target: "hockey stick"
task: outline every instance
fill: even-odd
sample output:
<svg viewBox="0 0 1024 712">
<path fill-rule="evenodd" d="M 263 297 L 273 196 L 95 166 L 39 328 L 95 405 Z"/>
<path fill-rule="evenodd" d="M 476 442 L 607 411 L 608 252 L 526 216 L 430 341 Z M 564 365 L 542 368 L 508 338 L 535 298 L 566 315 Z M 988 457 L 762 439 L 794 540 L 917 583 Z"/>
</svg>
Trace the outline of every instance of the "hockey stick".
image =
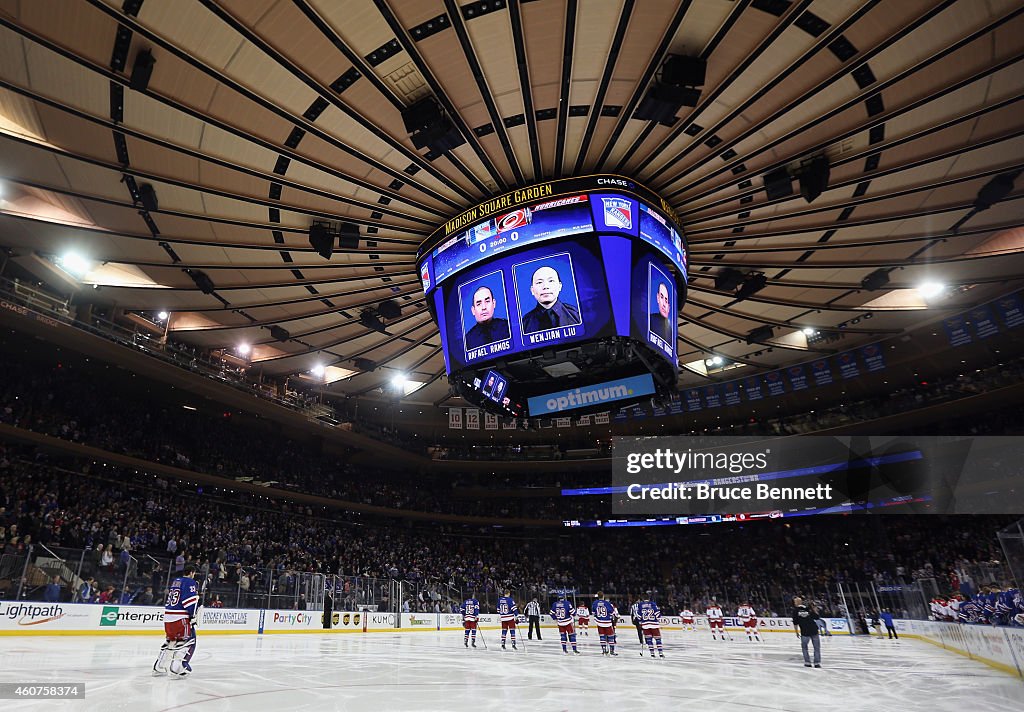
<svg viewBox="0 0 1024 712">
<path fill-rule="evenodd" d="M 528 649 L 526 643 L 526 639 L 522 637 L 519 631 L 518 626 L 517 620 L 514 624 L 514 629 L 516 636 L 522 644 L 524 652 L 528 653 Z"/>
<path fill-rule="evenodd" d="M 483 631 L 478 622 L 477 630 L 478 636 L 483 644 L 485 650 L 489 650 L 488 649 L 483 633 Z"/>
</svg>

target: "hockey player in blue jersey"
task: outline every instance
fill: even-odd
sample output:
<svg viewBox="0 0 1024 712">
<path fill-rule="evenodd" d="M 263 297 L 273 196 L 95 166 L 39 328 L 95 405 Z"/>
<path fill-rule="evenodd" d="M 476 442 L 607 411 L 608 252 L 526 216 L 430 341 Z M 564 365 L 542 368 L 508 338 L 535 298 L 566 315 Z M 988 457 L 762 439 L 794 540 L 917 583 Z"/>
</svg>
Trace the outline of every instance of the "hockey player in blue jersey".
<svg viewBox="0 0 1024 712">
<path fill-rule="evenodd" d="M 638 612 L 646 643 L 653 660 L 656 646 L 658 654 L 661 658 L 665 657 L 663 650 L 660 623 L 661 612 L 656 602 L 652 600 L 652 593 L 648 591 L 644 600 L 640 603 Z"/>
<path fill-rule="evenodd" d="M 511 634 L 511 639 L 512 649 L 516 651 L 516 617 L 519 612 L 518 608 L 514 600 L 511 596 L 510 590 L 505 590 L 503 596 L 498 599 L 497 606 L 497 612 L 500 618 L 501 624 L 501 646 L 502 650 L 506 650 L 506 633 Z"/>
<path fill-rule="evenodd" d="M 591 611 L 598 629 L 600 643 L 603 655 L 618 656 L 615 651 L 616 643 L 615 627 L 618 616 L 618 611 L 612 603 L 604 598 L 604 592 L 597 592 L 597 598 L 592 602 Z"/>
<path fill-rule="evenodd" d="M 571 643 L 572 650 L 574 654 L 580 654 L 577 647 L 576 634 L 573 625 L 573 616 L 574 606 L 566 600 L 564 595 L 552 605 L 550 610 L 550 614 L 557 624 L 559 628 L 560 638 L 564 654 L 568 654 L 567 641 Z"/>
<path fill-rule="evenodd" d="M 461 611 L 463 616 L 464 624 L 464 646 L 469 648 L 470 642 L 470 638 L 472 638 L 472 647 L 476 648 L 477 627 L 479 619 L 480 609 L 480 605 L 477 599 L 470 597 L 464 601 Z"/>
<path fill-rule="evenodd" d="M 182 575 L 172 581 L 167 593 L 164 614 L 165 641 L 153 666 L 153 675 L 158 676 L 169 673 L 181 679 L 192 672 L 190 663 L 196 647 L 196 623 L 199 611 L 200 595 L 197 583 L 194 579 L 195 569 L 194 565 L 186 565 L 182 571 Z M 179 660 L 177 656 L 182 651 L 185 652 Z"/>
<path fill-rule="evenodd" d="M 1010 625 L 1013 621 L 1016 607 L 1014 601 L 1014 591 L 1008 588 L 1007 590 L 995 593 L 994 614 L 993 622 L 998 625 Z"/>
<path fill-rule="evenodd" d="M 1024 594 L 1018 589 L 1012 589 L 1012 601 L 1015 609 L 1011 615 L 1011 625 L 1020 626 L 1024 626 Z"/>
</svg>

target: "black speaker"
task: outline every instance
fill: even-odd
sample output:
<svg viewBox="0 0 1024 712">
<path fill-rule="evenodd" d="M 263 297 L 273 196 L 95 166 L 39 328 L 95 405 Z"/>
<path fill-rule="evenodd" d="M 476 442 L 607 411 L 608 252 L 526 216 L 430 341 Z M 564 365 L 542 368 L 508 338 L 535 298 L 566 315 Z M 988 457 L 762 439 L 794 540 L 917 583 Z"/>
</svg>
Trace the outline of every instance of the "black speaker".
<svg viewBox="0 0 1024 712">
<path fill-rule="evenodd" d="M 736 294 L 737 300 L 743 300 L 762 290 L 767 285 L 767 277 L 762 273 L 748 273 Z"/>
<path fill-rule="evenodd" d="M 433 97 L 427 97 L 404 109 L 401 113 L 404 125 L 416 149 L 428 148 L 439 153 L 445 153 L 465 143 L 465 139 L 445 114 L 442 108 Z"/>
<path fill-rule="evenodd" d="M 661 66 L 661 84 L 680 87 L 701 87 L 705 84 L 707 62 L 701 58 L 669 54 Z"/>
<path fill-rule="evenodd" d="M 365 310 L 360 315 L 360 324 L 367 328 L 383 334 L 387 334 L 386 330 L 386 326 L 374 312 L 370 310 Z"/>
<path fill-rule="evenodd" d="M 426 130 L 433 125 L 441 123 L 445 118 L 442 109 L 435 99 L 431 97 L 427 97 L 400 111 L 407 134 L 411 134 Z"/>
<path fill-rule="evenodd" d="M 339 227 L 339 249 L 358 249 L 360 236 L 358 225 L 353 223 L 346 223 L 342 222 Z"/>
<path fill-rule="evenodd" d="M 332 256 L 334 244 L 334 234 L 328 223 L 314 222 L 309 229 L 309 243 L 316 251 L 322 257 L 329 260 Z"/>
<path fill-rule="evenodd" d="M 140 202 L 145 210 L 150 212 L 154 212 L 158 210 L 158 201 L 155 190 L 151 184 L 146 183 L 139 186 L 139 194 Z"/>
<path fill-rule="evenodd" d="M 132 90 L 143 91 L 147 88 L 152 75 L 155 64 L 155 59 L 150 50 L 143 50 L 138 53 L 135 59 L 129 81 L 129 86 Z"/>
<path fill-rule="evenodd" d="M 211 279 L 203 272 L 199 270 L 187 270 L 187 273 L 199 289 L 205 294 L 211 294 L 215 292 L 215 287 Z"/>
<path fill-rule="evenodd" d="M 756 343 L 763 343 L 770 339 L 773 335 L 774 327 L 770 325 L 765 325 L 750 331 L 746 338 L 746 342 L 748 345 Z"/>
<path fill-rule="evenodd" d="M 271 336 L 278 341 L 285 342 L 291 338 L 289 332 L 282 327 L 275 325 L 270 327 Z"/>
<path fill-rule="evenodd" d="M 973 204 L 975 210 L 979 212 L 988 209 L 1008 196 L 1013 190 L 1016 178 L 1020 176 L 1021 170 L 997 175 L 993 178 L 980 189 Z"/>
<path fill-rule="evenodd" d="M 386 319 L 396 319 L 400 317 L 402 309 L 398 302 L 389 299 L 382 302 L 378 305 L 378 312 L 380 316 Z"/>
<path fill-rule="evenodd" d="M 782 167 L 764 175 L 763 178 L 765 190 L 769 200 L 783 198 L 793 194 L 793 189 L 792 180 L 786 168 Z"/>
<path fill-rule="evenodd" d="M 803 164 L 799 177 L 799 182 L 802 196 L 808 203 L 812 202 L 827 189 L 830 175 L 830 165 L 828 157 L 824 155 L 820 155 Z"/>
<path fill-rule="evenodd" d="M 366 372 L 372 372 L 377 368 L 377 364 L 373 361 L 365 358 L 355 358 L 353 363 L 357 369 Z"/>
<path fill-rule="evenodd" d="M 715 288 L 722 291 L 734 291 L 739 285 L 743 283 L 744 278 L 744 274 L 737 270 L 730 268 L 725 268 L 715 277 Z"/>
<path fill-rule="evenodd" d="M 883 268 L 873 272 L 863 279 L 861 283 L 863 289 L 867 291 L 875 291 L 881 289 L 889 282 L 889 278 L 887 270 Z"/>
</svg>

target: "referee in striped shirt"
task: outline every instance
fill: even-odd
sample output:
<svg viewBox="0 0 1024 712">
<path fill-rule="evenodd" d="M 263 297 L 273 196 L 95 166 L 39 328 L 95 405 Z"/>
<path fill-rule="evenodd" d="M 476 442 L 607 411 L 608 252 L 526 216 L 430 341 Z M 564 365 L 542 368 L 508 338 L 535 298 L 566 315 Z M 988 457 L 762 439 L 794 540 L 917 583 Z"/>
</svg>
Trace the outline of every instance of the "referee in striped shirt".
<svg viewBox="0 0 1024 712">
<path fill-rule="evenodd" d="M 525 614 L 527 615 L 529 623 L 528 639 L 532 641 L 534 627 L 536 627 L 538 640 L 542 640 L 541 635 L 540 620 L 541 610 L 536 598 L 534 598 L 525 606 Z"/>
<path fill-rule="evenodd" d="M 640 602 L 638 601 L 632 603 L 630 610 L 631 621 L 635 626 L 641 647 L 644 645 L 644 637 L 641 625 L 641 621 L 639 611 Z"/>
</svg>

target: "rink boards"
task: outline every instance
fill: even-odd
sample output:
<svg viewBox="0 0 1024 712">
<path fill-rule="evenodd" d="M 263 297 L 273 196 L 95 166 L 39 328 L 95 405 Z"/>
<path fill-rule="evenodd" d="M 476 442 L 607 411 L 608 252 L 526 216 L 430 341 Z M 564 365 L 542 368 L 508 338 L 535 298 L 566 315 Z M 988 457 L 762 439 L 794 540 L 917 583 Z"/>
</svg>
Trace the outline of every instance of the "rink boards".
<svg viewBox="0 0 1024 712">
<path fill-rule="evenodd" d="M 163 614 L 160 607 L 123 605 L 79 604 L 0 601 L 0 635 L 84 635 L 107 634 L 148 634 L 162 631 Z M 204 634 L 323 633 L 323 612 L 317 611 L 251 609 L 202 608 L 198 628 Z M 335 611 L 332 616 L 332 632 L 349 633 L 436 631 L 462 630 L 462 615 L 446 613 L 384 613 L 368 611 Z M 779 617 L 761 617 L 758 629 L 768 632 L 793 632 L 792 619 Z M 482 630 L 500 628 L 498 615 L 483 614 L 479 617 Z M 846 619 L 826 619 L 828 627 L 836 634 L 848 634 Z M 681 619 L 677 616 L 666 616 L 661 619 L 663 629 L 682 630 Z M 706 617 L 697 615 L 694 622 L 698 629 L 709 630 Z M 544 614 L 540 622 L 544 629 L 556 628 L 555 622 Z M 726 626 L 733 631 L 742 627 L 735 618 L 726 617 Z M 524 629 L 528 626 L 526 616 L 519 616 L 519 626 Z M 628 618 L 619 618 L 619 626 L 631 627 Z"/>
<path fill-rule="evenodd" d="M 927 621 L 897 620 L 895 624 L 900 636 L 918 639 L 1016 676 L 1024 678 L 1024 629 Z"/>
<path fill-rule="evenodd" d="M 201 611 L 199 630 L 201 635 L 319 633 L 385 633 L 427 631 L 460 631 L 463 619 L 457 614 L 431 613 L 383 613 L 368 611 L 339 611 L 332 613 L 332 630 L 324 631 L 322 611 L 205 608 Z M 125 605 L 79 604 L 0 601 L 0 636 L 53 635 L 159 635 L 163 630 L 162 608 Z M 901 637 L 920 640 L 1019 677 L 1024 677 L 1024 629 L 925 621 L 897 620 L 896 625 Z M 759 629 L 764 632 L 793 633 L 792 619 L 785 617 L 759 617 Z M 825 619 L 831 633 L 849 635 L 847 620 Z M 500 628 L 498 616 L 485 614 L 480 616 L 480 627 L 486 631 Z M 662 627 L 670 631 L 683 629 L 679 616 L 662 617 Z M 736 618 L 726 617 L 726 628 L 734 632 L 742 630 Z M 695 625 L 701 631 L 709 631 L 706 616 L 696 616 Z M 547 616 L 542 616 L 542 628 L 552 629 L 556 624 Z M 619 631 L 632 628 L 627 617 L 619 619 Z M 526 619 L 520 615 L 519 625 L 521 633 L 526 633 Z"/>
</svg>

